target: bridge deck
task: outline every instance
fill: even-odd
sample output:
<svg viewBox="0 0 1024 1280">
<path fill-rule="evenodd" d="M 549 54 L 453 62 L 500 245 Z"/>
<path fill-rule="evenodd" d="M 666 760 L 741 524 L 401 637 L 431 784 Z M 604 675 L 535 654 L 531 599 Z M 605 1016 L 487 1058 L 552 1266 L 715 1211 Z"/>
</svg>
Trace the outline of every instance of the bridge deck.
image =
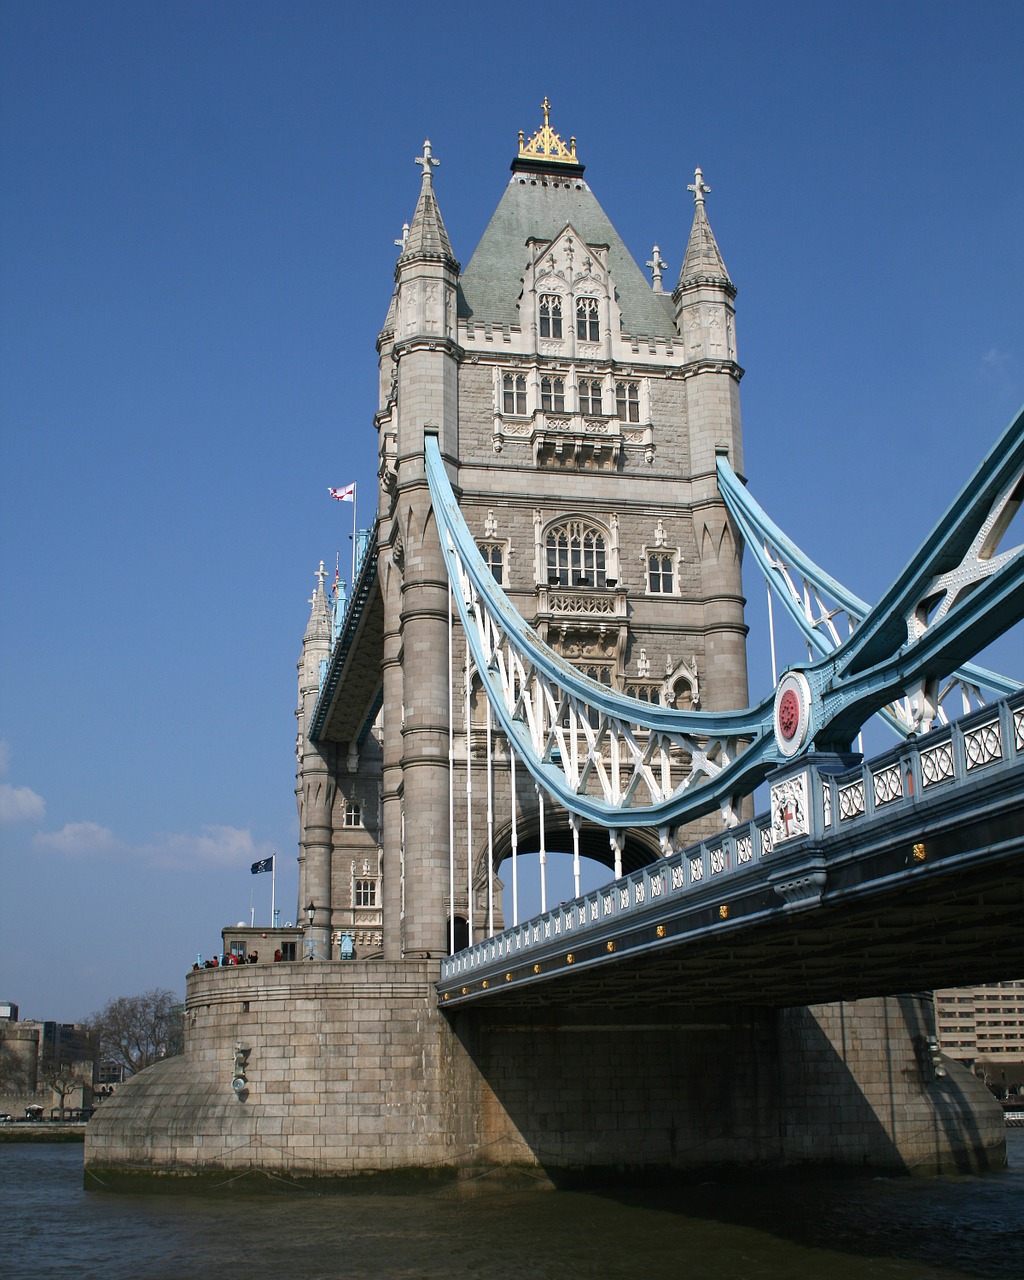
<svg viewBox="0 0 1024 1280">
<path fill-rule="evenodd" d="M 662 1007 L 729 1003 L 791 1005 L 1000 980 L 1024 971 L 1024 696 L 1018 695 L 846 772 L 835 758 L 808 757 L 783 773 L 806 772 L 810 805 L 805 832 L 783 835 L 766 816 L 675 855 L 444 960 L 437 989 L 443 1007 Z"/>
</svg>

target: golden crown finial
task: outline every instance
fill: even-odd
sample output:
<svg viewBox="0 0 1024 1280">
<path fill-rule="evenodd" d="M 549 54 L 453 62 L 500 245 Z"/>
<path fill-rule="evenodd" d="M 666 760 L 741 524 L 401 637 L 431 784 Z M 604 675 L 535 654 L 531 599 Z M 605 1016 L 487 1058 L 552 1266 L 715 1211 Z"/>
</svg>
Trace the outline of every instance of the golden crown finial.
<svg viewBox="0 0 1024 1280">
<path fill-rule="evenodd" d="M 544 124 L 528 141 L 524 141 L 524 131 L 519 131 L 519 158 L 539 160 L 578 164 L 576 153 L 576 137 L 571 137 L 568 147 L 550 125 L 550 103 L 546 95 L 541 105 L 543 113 Z"/>
</svg>

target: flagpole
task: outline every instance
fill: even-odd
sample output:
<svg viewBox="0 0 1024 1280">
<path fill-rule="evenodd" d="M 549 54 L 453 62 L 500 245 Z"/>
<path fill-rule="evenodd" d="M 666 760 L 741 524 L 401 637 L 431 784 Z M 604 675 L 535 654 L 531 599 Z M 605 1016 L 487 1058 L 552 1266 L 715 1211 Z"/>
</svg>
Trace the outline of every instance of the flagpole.
<svg viewBox="0 0 1024 1280">
<path fill-rule="evenodd" d="M 352 575 L 350 583 L 350 592 L 354 592 L 356 567 L 356 540 L 357 536 L 356 513 L 357 485 L 353 481 L 353 492 L 352 496 L 353 514 L 352 553 Z"/>
<path fill-rule="evenodd" d="M 254 928 L 254 888 L 251 888 L 250 901 L 250 928 Z"/>
<path fill-rule="evenodd" d="M 275 910 L 276 866 L 276 850 L 271 859 L 272 885 L 271 912 L 271 928 L 275 927 Z"/>
</svg>

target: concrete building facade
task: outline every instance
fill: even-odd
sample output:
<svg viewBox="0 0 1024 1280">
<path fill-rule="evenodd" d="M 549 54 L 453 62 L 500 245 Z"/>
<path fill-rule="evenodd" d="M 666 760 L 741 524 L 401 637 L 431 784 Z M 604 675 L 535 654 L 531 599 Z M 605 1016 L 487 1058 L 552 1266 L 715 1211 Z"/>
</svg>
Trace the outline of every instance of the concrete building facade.
<svg viewBox="0 0 1024 1280">
<path fill-rule="evenodd" d="M 943 1052 L 973 1070 L 1000 1094 L 1024 1087 L 1024 981 L 1008 981 L 935 992 L 937 1034 Z"/>
</svg>

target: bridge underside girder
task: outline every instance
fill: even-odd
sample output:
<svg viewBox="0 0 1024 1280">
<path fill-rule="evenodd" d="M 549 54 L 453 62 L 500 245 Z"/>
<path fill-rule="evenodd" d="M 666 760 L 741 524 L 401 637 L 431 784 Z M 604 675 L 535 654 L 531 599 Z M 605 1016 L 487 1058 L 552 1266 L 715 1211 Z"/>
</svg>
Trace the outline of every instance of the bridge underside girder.
<svg viewBox="0 0 1024 1280">
<path fill-rule="evenodd" d="M 347 643 L 338 646 L 333 654 L 329 678 L 329 695 L 318 712 L 315 740 L 349 744 L 361 741 L 379 708 L 382 685 L 381 667 L 383 650 L 384 609 L 380 591 L 375 581 L 366 595 L 365 605 L 351 627 L 351 634 L 343 637 Z"/>
<path fill-rule="evenodd" d="M 654 1019 L 680 1009 L 730 1005 L 794 1006 L 998 981 L 1024 970 L 1024 786 L 1018 778 L 1012 803 L 987 813 L 982 793 L 973 817 L 898 824 L 874 849 L 847 855 L 832 849 L 815 862 L 814 851 L 805 851 L 804 863 L 827 868 L 827 887 L 819 902 L 797 908 L 784 906 L 772 883 L 755 874 L 735 877 L 727 889 L 696 894 L 666 912 L 620 932 L 553 940 L 525 958 L 510 957 L 482 991 L 480 981 L 469 984 L 466 997 L 458 984 L 439 984 L 443 1008 L 530 1009 L 533 1017 L 589 1009 L 647 1011 Z"/>
<path fill-rule="evenodd" d="M 559 982 L 503 992 L 477 1004 L 480 1009 L 528 1008 L 534 1011 L 591 1008 L 664 1010 L 726 1005 L 784 1006 L 856 999 L 906 990 L 912 974 L 914 989 L 936 989 L 1004 980 L 1007 974 L 1024 972 L 1024 940 L 1020 924 L 1024 907 L 1024 857 L 1014 878 L 950 887 L 939 897 L 927 888 L 899 891 L 888 905 L 892 919 L 881 925 L 877 917 L 878 905 L 821 911 L 802 920 L 798 933 L 772 922 L 740 931 L 721 930 L 716 938 L 696 940 L 660 954 L 650 954 L 589 974 L 584 969 L 561 977 Z"/>
</svg>

